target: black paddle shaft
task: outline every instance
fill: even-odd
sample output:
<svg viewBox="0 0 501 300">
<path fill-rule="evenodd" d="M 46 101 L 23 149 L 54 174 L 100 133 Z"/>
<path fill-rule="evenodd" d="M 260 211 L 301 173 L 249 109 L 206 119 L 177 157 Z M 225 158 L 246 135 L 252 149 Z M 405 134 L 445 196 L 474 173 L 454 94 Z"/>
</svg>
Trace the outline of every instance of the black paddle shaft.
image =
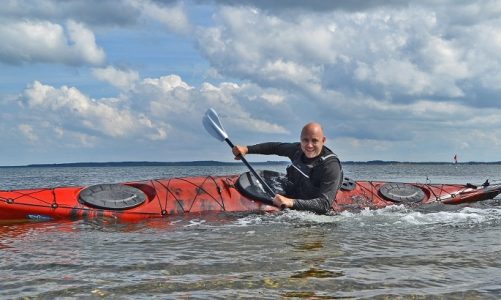
<svg viewBox="0 0 501 300">
<path fill-rule="evenodd" d="M 239 155 L 242 157 L 240 157 L 243 162 L 248 168 L 251 172 L 256 178 L 263 186 L 266 193 L 273 199 L 275 195 L 275 193 L 271 188 L 257 173 L 253 168 L 247 161 L 243 155 Z M 234 148 L 235 147 L 233 143 L 227 138 L 225 140 L 231 148 Z"/>
</svg>

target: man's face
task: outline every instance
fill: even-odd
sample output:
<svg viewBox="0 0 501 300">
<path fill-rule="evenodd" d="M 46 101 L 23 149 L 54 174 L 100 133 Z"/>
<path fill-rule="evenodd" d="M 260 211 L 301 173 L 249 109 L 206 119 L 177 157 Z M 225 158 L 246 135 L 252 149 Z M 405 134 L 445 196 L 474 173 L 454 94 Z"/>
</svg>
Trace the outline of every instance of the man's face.
<svg viewBox="0 0 501 300">
<path fill-rule="evenodd" d="M 325 137 L 323 134 L 323 129 L 319 126 L 306 126 L 303 130 L 301 134 L 300 140 L 301 144 L 301 148 L 306 157 L 313 158 L 319 156 L 325 143 Z"/>
</svg>

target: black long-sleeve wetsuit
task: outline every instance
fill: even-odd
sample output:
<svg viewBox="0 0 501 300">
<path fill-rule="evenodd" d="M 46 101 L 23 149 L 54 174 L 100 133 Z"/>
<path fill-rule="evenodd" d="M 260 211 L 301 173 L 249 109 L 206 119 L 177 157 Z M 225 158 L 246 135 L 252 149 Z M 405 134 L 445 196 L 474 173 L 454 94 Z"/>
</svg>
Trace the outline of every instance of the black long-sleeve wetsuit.
<svg viewBox="0 0 501 300">
<path fill-rule="evenodd" d="M 293 163 L 298 162 L 303 165 L 309 166 L 306 173 L 301 176 L 295 175 L 291 175 L 290 168 L 293 172 L 292 166 L 288 168 L 287 176 L 291 184 L 285 196 L 295 199 L 292 209 L 301 210 L 306 210 L 322 214 L 326 213 L 330 210 L 332 203 L 335 199 L 338 190 L 342 182 L 342 168 L 339 160 L 330 149 L 324 146 L 319 156 L 310 159 L 305 156 L 301 149 L 300 143 L 291 143 L 269 142 L 248 146 L 248 154 L 255 154 L 276 155 L 288 157 Z"/>
</svg>

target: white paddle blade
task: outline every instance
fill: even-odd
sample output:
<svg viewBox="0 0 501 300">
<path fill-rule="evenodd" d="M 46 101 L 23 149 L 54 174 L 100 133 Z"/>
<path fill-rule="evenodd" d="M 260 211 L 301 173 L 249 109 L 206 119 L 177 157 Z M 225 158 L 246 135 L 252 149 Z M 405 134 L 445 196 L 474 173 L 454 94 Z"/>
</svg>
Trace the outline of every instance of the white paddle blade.
<svg viewBox="0 0 501 300">
<path fill-rule="evenodd" d="M 208 133 L 217 139 L 221 141 L 225 141 L 228 137 L 228 136 L 223 127 L 220 121 L 217 113 L 213 108 L 209 108 L 205 114 L 203 118 L 203 124 Z"/>
</svg>

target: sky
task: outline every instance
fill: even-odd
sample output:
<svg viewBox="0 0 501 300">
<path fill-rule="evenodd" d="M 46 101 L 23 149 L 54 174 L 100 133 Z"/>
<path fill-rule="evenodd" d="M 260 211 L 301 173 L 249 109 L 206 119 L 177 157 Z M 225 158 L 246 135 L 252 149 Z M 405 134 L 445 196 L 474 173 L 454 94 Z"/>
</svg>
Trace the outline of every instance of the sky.
<svg viewBox="0 0 501 300">
<path fill-rule="evenodd" d="M 81 162 L 233 160 L 229 147 L 208 134 L 202 126 L 202 118 L 208 108 L 215 108 L 232 143 L 245 145 L 271 141 L 289 142 L 298 141 L 301 127 L 309 121 L 321 122 L 327 139 L 326 144 L 344 161 L 394 160 L 399 161 L 451 161 L 456 153 L 459 161 L 501 161 L 501 2 L 485 0 L 364 1 L 360 0 L 321 1 L 317 0 L 236 1 L 228 0 L 157 1 L 151 0 L 5 0 L 0 7 L 0 158 L 2 166 L 34 164 Z M 248 161 L 285 160 L 277 157 L 252 155 Z"/>
</svg>

